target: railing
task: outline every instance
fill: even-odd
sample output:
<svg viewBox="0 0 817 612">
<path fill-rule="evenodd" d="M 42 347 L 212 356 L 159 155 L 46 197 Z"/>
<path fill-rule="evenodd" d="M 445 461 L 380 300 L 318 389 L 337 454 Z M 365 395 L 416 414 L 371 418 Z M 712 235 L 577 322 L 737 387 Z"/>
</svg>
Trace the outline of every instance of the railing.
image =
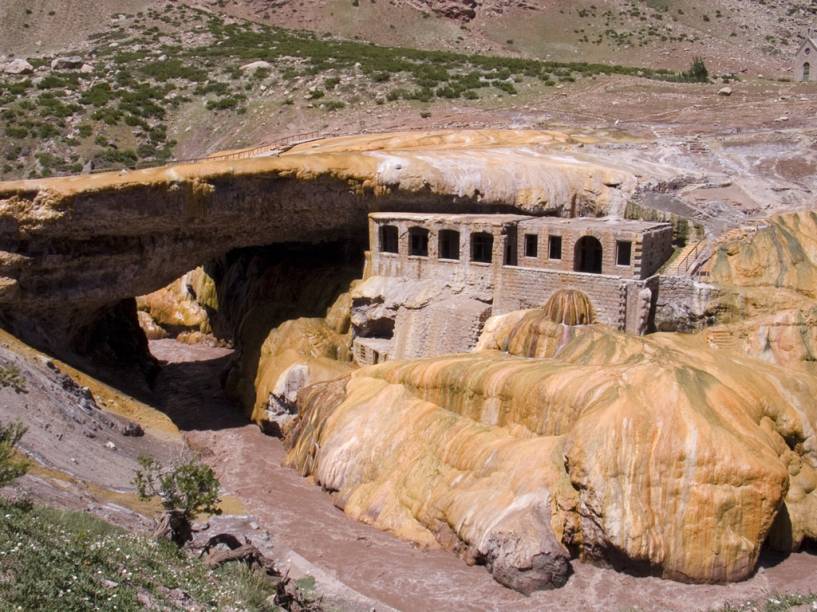
<svg viewBox="0 0 817 612">
<path fill-rule="evenodd" d="M 710 243 L 705 239 L 697 242 L 693 248 L 686 253 L 682 259 L 673 266 L 678 274 L 691 276 L 695 278 L 703 278 L 709 276 L 709 272 L 702 269 L 703 266 L 709 258 Z"/>
<path fill-rule="evenodd" d="M 705 241 L 701 240 L 696 243 L 693 249 L 689 250 L 686 254 L 674 267 L 680 272 L 689 273 L 690 269 L 695 262 L 703 247 Z"/>
<path fill-rule="evenodd" d="M 200 158 L 194 161 L 213 160 L 233 160 L 254 158 L 260 156 L 265 153 L 276 152 L 281 152 L 302 143 L 309 142 L 333 135 L 315 130 L 308 132 L 286 136 L 268 143 L 251 148 L 224 154 Z"/>
</svg>

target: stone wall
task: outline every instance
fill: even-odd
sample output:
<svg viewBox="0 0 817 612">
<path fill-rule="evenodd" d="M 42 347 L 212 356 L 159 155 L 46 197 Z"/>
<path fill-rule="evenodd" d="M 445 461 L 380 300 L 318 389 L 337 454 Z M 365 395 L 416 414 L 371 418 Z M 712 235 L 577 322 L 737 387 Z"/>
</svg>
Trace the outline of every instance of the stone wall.
<svg viewBox="0 0 817 612">
<path fill-rule="evenodd" d="M 719 307 L 717 298 L 720 292 L 715 286 L 699 282 L 692 278 L 661 275 L 658 285 L 655 306 L 654 324 L 657 331 L 678 331 L 685 332 L 697 330 L 707 326 L 713 324 Z"/>
<path fill-rule="evenodd" d="M 502 314 L 516 310 L 541 307 L 555 291 L 562 289 L 576 289 L 586 294 L 593 305 L 597 321 L 618 329 L 627 329 L 628 292 L 636 294 L 644 287 L 645 283 L 601 275 L 570 272 L 544 272 L 537 268 L 503 267 L 500 283 L 495 293 L 493 315 Z M 627 330 L 637 334 L 636 327 Z"/>
<path fill-rule="evenodd" d="M 369 269 L 372 275 L 418 281 L 430 279 L 444 283 L 470 296 L 493 304 L 492 315 L 544 305 L 554 292 L 561 289 L 576 289 L 586 294 L 592 303 L 599 322 L 636 334 L 643 333 L 649 325 L 651 312 L 657 292 L 657 283 L 647 279 L 669 256 L 672 250 L 672 230 L 670 225 L 594 219 L 554 219 L 527 217 L 518 215 L 396 215 L 374 214 L 369 228 L 371 249 Z M 594 236 L 602 245 L 601 274 L 574 271 L 576 243 L 585 236 Z M 471 236 L 478 232 L 493 235 L 491 263 L 472 261 Z M 459 259 L 440 259 L 439 235 L 444 229 L 460 232 Z M 427 255 L 411 255 L 411 228 L 422 228 L 428 231 Z M 548 236 L 560 236 L 562 240 L 562 260 L 549 259 Z M 630 265 L 617 265 L 618 241 L 629 241 L 631 245 Z M 420 355 L 408 348 L 409 339 L 407 335 L 403 340 L 396 339 L 394 356 L 408 357 Z M 537 257 L 525 257 L 525 237 L 528 233 L 537 235 Z M 431 323 L 425 312 L 422 316 L 427 322 L 422 326 L 405 324 L 399 327 L 427 337 L 424 331 Z M 385 225 L 396 229 L 396 240 L 383 238 L 381 230 Z M 481 309 L 469 309 L 469 321 L 481 314 Z M 393 241 L 386 247 L 398 252 L 384 252 L 384 239 Z M 463 324 L 462 334 L 471 328 L 471 324 Z M 436 345 L 433 334 L 425 340 Z M 435 355 L 446 351 L 434 348 Z"/>
<path fill-rule="evenodd" d="M 640 260 L 641 277 L 646 278 L 655 274 L 670 257 L 673 252 L 673 233 L 671 225 L 662 228 L 646 232 L 645 233 L 641 242 L 634 246 L 633 256 L 635 261 Z"/>
</svg>

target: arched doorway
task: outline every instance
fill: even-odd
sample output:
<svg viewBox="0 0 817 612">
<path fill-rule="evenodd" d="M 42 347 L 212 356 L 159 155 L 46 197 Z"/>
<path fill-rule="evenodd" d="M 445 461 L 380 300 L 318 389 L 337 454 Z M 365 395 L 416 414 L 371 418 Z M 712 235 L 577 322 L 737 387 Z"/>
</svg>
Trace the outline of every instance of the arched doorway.
<svg viewBox="0 0 817 612">
<path fill-rule="evenodd" d="M 803 65 L 802 70 L 802 80 L 805 81 L 809 81 L 810 79 L 810 63 L 806 61 Z"/>
<path fill-rule="evenodd" d="M 578 240 L 575 246 L 574 257 L 574 270 L 578 272 L 595 273 L 600 274 L 602 271 L 602 246 L 599 240 L 592 236 L 585 236 Z"/>
</svg>

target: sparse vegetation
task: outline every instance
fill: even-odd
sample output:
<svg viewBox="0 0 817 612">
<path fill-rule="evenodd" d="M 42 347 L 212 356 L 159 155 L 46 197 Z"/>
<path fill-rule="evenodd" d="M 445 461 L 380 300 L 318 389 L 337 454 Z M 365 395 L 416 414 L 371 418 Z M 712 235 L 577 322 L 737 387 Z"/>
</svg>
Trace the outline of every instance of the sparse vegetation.
<svg viewBox="0 0 817 612">
<path fill-rule="evenodd" d="M 18 458 L 17 454 L 16 447 L 27 430 L 20 422 L 15 422 L 7 425 L 0 423 L 0 487 L 5 486 L 9 484 L 27 472 L 29 465 L 28 461 Z"/>
<path fill-rule="evenodd" d="M 728 604 L 722 607 L 716 612 L 786 612 L 790 610 L 804 610 L 807 606 L 811 609 L 817 609 L 817 594 L 813 593 L 807 594 L 772 594 L 762 600 L 750 602 L 743 604 Z"/>
<path fill-rule="evenodd" d="M 8 364 L 0 366 L 0 388 L 10 388 L 19 393 L 25 393 L 27 389 L 25 378 L 23 377 L 19 368 L 13 364 Z"/>
<path fill-rule="evenodd" d="M 86 513 L 60 511 L 42 507 L 13 504 L 0 500 L 0 603 L 3 610 L 137 610 L 149 607 L 162 610 L 211 609 L 271 610 L 276 608 L 268 599 L 276 593 L 276 586 L 272 581 L 259 579 L 258 574 L 241 565 L 231 564 L 210 570 L 200 561 L 167 542 L 159 542 L 125 532 Z"/>
<path fill-rule="evenodd" d="M 234 125 L 239 114 L 267 111 L 263 98 L 272 92 L 283 107 L 297 107 L 300 112 L 342 111 L 346 108 L 393 103 L 424 104 L 448 100 L 478 101 L 498 96 L 511 96 L 601 75 L 619 74 L 672 81 L 703 81 L 707 77 L 695 66 L 682 74 L 668 70 L 581 62 L 571 63 L 384 46 L 244 22 L 232 22 L 178 3 L 165 10 L 150 9 L 139 15 L 119 20 L 111 30 L 89 37 L 94 51 L 93 71 L 57 70 L 37 77 L 0 75 L 0 105 L 4 112 L 0 158 L 13 146 L 22 151 L 0 169 L 17 177 L 63 174 L 91 160 L 97 170 L 155 165 L 172 158 L 176 142 L 168 138 L 169 128 L 188 116 L 197 116 L 197 125 Z M 693 40 L 660 22 L 680 14 L 665 0 L 650 0 L 646 4 L 631 0 L 620 11 L 584 6 L 575 8 L 580 19 L 605 24 L 604 28 L 577 27 L 577 36 L 589 42 L 639 46 L 653 39 L 672 42 Z M 49 66 L 53 57 L 30 58 L 36 68 Z M 270 64 L 252 71 L 241 70 L 242 66 L 259 60 Z M 86 139 L 102 133 L 108 144 L 94 146 Z M 41 164 L 43 154 L 61 159 L 67 162 Z"/>
<path fill-rule="evenodd" d="M 219 514 L 219 481 L 209 466 L 192 461 L 167 469 L 150 457 L 140 457 L 139 462 L 140 467 L 133 481 L 140 499 L 159 498 L 165 512 L 155 534 L 161 539 L 169 539 L 181 547 L 192 539 L 192 521 L 199 514 Z"/>
</svg>

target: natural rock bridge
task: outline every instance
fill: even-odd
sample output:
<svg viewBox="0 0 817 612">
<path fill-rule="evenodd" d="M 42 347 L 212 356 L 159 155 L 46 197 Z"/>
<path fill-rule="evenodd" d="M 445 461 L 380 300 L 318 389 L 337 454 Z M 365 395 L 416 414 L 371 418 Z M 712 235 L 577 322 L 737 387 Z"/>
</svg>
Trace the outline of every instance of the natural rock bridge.
<svg viewBox="0 0 817 612">
<path fill-rule="evenodd" d="M 619 211 L 638 185 L 632 168 L 616 167 L 578 148 L 594 141 L 588 136 L 536 131 L 466 131 L 399 134 L 332 139 L 300 146 L 279 157 L 205 162 L 126 172 L 14 182 L 0 184 L 0 311 L 8 324 L 34 320 L 50 335 L 79 325 L 105 306 L 157 289 L 197 265 L 234 248 L 277 243 L 314 243 L 365 236 L 367 213 L 380 210 L 427 211 L 521 210 L 541 214 L 605 214 Z"/>
</svg>

